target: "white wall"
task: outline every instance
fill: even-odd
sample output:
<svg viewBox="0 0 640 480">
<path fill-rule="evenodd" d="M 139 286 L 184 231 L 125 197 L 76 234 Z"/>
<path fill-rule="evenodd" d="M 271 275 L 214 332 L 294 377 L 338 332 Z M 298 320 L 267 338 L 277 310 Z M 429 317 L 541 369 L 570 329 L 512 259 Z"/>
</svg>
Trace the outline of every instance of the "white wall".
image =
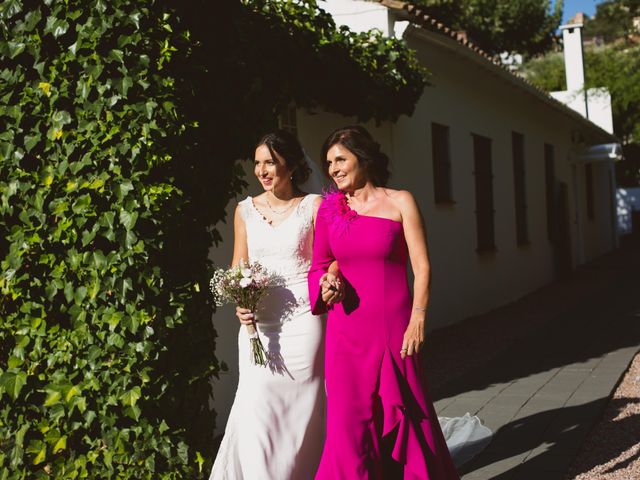
<svg viewBox="0 0 640 480">
<path fill-rule="evenodd" d="M 627 234 L 631 233 L 633 228 L 631 214 L 635 211 L 640 211 L 640 187 L 636 187 L 634 188 L 623 188 L 617 189 L 616 197 L 617 203 L 617 222 L 618 232 L 621 234 Z"/>
<path fill-rule="evenodd" d="M 375 28 L 379 30 L 384 34 L 388 36 L 390 27 L 389 18 L 389 12 L 388 8 L 376 2 L 349 0 L 324 0 L 318 2 L 318 6 L 322 9 L 331 14 L 336 24 L 339 26 L 343 25 L 348 26 L 351 31 L 358 32 L 365 32 Z"/>
<path fill-rule="evenodd" d="M 611 96 L 609 92 L 606 88 L 592 88 L 585 91 L 581 89 L 577 90 L 551 92 L 551 96 L 599 126 L 607 132 L 613 133 L 613 121 L 611 101 Z"/>
<path fill-rule="evenodd" d="M 402 118 L 394 130 L 396 183 L 412 190 L 418 199 L 426 218 L 433 275 L 430 322 L 433 327 L 440 327 L 489 310 L 513 300 L 546 283 L 551 276 L 550 245 L 546 236 L 546 220 L 543 155 L 545 142 L 556 145 L 556 157 L 561 158 L 563 138 L 556 138 L 556 131 L 541 127 L 525 98 L 520 98 L 510 87 L 487 75 L 479 69 L 441 49 L 428 48 L 417 39 L 411 45 L 420 49 L 419 59 L 434 73 L 431 79 L 433 86 L 427 88 L 412 118 Z M 475 186 L 472 133 L 492 138 L 492 160 L 494 177 L 495 241 L 497 249 L 495 253 L 476 253 Z M 431 143 L 430 139 L 431 121 L 449 126 L 454 205 L 436 205 L 433 196 Z M 524 134 L 530 246 L 518 247 L 516 240 L 511 138 L 512 130 Z M 415 164 L 420 164 L 420 175 L 415 174 Z"/>
<path fill-rule="evenodd" d="M 611 98 L 609 91 L 605 88 L 591 88 L 586 91 L 587 96 L 588 114 L 589 120 L 599 126 L 604 130 L 613 134 L 613 118 Z"/>
</svg>

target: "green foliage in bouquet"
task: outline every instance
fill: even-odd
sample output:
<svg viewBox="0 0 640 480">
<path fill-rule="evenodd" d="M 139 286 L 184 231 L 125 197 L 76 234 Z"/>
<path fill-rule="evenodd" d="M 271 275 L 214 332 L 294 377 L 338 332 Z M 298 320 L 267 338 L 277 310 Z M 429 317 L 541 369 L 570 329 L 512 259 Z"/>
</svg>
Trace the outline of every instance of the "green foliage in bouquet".
<svg viewBox="0 0 640 480">
<path fill-rule="evenodd" d="M 8 480 L 50 478 L 184 479 L 207 476 L 215 448 L 210 378 L 224 368 L 214 355 L 215 333 L 210 321 L 214 306 L 206 286 L 214 268 L 207 258 L 210 247 L 221 238 L 212 225 L 223 219 L 226 205 L 243 184 L 237 159 L 248 158 L 258 135 L 275 126 L 277 116 L 291 101 L 308 108 L 320 107 L 366 120 L 392 118 L 411 111 L 424 86 L 424 74 L 402 42 L 339 30 L 314 2 L 109 0 L 6 0 L 0 4 L 0 348 L 0 478 Z"/>
</svg>

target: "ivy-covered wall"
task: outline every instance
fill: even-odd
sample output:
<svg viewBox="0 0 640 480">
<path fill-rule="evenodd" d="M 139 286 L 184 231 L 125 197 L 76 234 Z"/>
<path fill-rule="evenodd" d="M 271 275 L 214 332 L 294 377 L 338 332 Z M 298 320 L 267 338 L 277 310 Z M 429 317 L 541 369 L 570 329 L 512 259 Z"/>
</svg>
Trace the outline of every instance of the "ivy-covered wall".
<svg viewBox="0 0 640 480">
<path fill-rule="evenodd" d="M 159 407 L 172 379 L 160 369 L 167 346 L 161 340 L 185 320 L 185 303 L 191 298 L 186 290 L 169 289 L 161 263 L 170 225 L 180 216 L 185 196 L 169 179 L 154 174 L 155 169 L 174 158 L 166 139 L 179 137 L 186 127 L 175 105 L 175 81 L 164 67 L 171 59 L 173 38 L 170 15 L 164 16 L 159 2 L 103 1 L 87 2 L 4 2 L 0 13 L 3 29 L 0 113 L 2 117 L 0 178 L 1 184 L 0 217 L 1 240 L 0 375 L 0 478 L 160 478 L 155 472 L 170 472 L 161 478 L 184 478 L 196 463 L 175 422 L 167 422 Z M 212 353 L 208 359 L 212 370 L 219 368 Z M 201 334 L 213 343 L 213 332 L 208 329 Z"/>
<path fill-rule="evenodd" d="M 401 41 L 337 30 L 329 17 L 318 10 L 315 1 L 163 0 L 3 0 L 0 9 L 0 479 L 52 478 L 141 479 L 200 478 L 206 476 L 216 447 L 212 438 L 216 416 L 208 407 L 213 392 L 209 380 L 222 369 L 215 356 L 215 332 L 210 320 L 213 306 L 206 288 L 211 270 L 206 253 L 219 236 L 210 226 L 222 219 L 226 205 L 242 184 L 237 161 L 250 155 L 256 137 L 274 126 L 279 111 L 292 102 L 307 108 L 319 107 L 362 118 L 391 119 L 411 111 L 424 86 L 424 74 Z"/>
</svg>

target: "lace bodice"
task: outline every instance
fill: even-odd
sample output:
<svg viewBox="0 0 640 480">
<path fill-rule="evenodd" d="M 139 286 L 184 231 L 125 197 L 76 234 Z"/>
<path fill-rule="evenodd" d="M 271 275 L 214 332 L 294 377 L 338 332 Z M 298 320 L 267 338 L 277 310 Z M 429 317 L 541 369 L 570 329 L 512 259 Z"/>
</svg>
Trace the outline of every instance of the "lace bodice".
<svg viewBox="0 0 640 480">
<path fill-rule="evenodd" d="M 307 274 L 311 263 L 313 239 L 313 208 L 314 200 L 318 195 L 308 194 L 299 203 L 291 214 L 282 222 L 275 226 L 270 225 L 256 208 L 250 196 L 240 202 L 240 212 L 246 226 L 249 260 L 258 261 L 269 270 L 278 274 L 289 284 L 301 282 L 306 282 Z"/>
</svg>

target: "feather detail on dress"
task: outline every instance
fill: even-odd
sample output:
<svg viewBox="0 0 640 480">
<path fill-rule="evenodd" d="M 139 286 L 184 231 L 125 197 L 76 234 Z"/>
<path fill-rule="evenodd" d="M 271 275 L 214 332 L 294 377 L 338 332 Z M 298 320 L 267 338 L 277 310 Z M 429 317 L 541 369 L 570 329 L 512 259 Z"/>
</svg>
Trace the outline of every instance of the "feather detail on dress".
<svg viewBox="0 0 640 480">
<path fill-rule="evenodd" d="M 339 190 L 329 190 L 323 193 L 324 198 L 319 211 L 330 223 L 336 233 L 343 234 L 347 231 L 350 223 L 358 216 L 357 212 L 349 207 L 345 193 Z"/>
</svg>

